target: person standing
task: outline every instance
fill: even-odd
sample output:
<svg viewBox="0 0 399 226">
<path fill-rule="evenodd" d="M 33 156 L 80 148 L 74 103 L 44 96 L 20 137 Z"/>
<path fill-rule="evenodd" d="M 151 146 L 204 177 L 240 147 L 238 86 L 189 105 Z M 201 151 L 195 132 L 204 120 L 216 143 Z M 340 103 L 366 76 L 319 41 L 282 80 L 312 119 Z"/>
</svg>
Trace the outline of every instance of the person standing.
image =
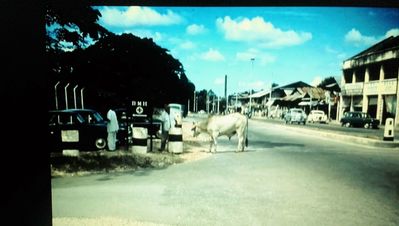
<svg viewBox="0 0 399 226">
<path fill-rule="evenodd" d="M 110 108 L 107 113 L 107 117 L 108 121 L 107 126 L 108 137 L 107 138 L 108 150 L 110 151 L 114 151 L 116 148 L 117 133 L 119 129 L 119 125 L 117 117 L 115 111 L 111 108 Z"/>
<path fill-rule="evenodd" d="M 162 127 L 161 142 L 161 146 L 160 151 L 164 151 L 166 146 L 166 143 L 168 139 L 169 135 L 169 131 L 171 126 L 169 113 L 169 109 L 166 104 L 164 107 L 164 108 L 161 113 Z"/>
</svg>

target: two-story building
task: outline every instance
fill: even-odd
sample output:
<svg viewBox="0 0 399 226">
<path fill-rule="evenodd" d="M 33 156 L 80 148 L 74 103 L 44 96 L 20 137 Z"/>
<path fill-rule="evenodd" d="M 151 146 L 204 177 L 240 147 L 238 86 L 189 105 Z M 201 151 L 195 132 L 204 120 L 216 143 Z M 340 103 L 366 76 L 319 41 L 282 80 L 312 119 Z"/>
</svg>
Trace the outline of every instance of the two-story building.
<svg viewBox="0 0 399 226">
<path fill-rule="evenodd" d="M 387 38 L 354 56 L 343 62 L 343 73 L 341 83 L 341 94 L 339 108 L 339 120 L 345 111 L 359 111 L 368 112 L 371 116 L 380 120 L 384 125 L 386 118 L 394 118 L 396 127 L 399 125 L 399 106 L 398 102 L 399 88 L 398 84 L 399 68 L 399 36 Z"/>
</svg>

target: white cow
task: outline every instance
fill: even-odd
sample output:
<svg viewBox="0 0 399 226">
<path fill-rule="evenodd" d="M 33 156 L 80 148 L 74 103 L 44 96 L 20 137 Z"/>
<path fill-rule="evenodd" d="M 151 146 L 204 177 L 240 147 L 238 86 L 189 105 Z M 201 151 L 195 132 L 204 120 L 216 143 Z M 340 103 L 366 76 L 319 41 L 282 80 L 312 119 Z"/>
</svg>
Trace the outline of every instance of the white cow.
<svg viewBox="0 0 399 226">
<path fill-rule="evenodd" d="M 225 135 L 230 138 L 229 139 L 237 133 L 238 139 L 238 143 L 237 152 L 244 151 L 244 138 L 246 147 L 248 143 L 247 137 L 248 129 L 248 119 L 245 115 L 238 113 L 233 113 L 231 114 L 221 116 L 217 115 L 210 116 L 205 120 L 195 123 L 194 121 L 192 130 L 194 138 L 202 132 L 207 133 L 211 138 L 210 148 L 210 152 L 216 152 L 217 146 L 217 137 Z"/>
</svg>

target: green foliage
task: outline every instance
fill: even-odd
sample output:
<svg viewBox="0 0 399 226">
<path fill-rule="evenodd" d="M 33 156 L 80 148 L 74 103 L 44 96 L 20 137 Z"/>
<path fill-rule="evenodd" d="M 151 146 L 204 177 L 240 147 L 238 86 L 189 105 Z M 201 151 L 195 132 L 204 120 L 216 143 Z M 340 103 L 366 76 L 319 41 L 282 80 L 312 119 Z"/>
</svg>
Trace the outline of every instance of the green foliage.
<svg viewBox="0 0 399 226">
<path fill-rule="evenodd" d="M 99 38 L 110 34 L 110 32 L 98 24 L 98 20 L 101 15 L 99 11 L 94 9 L 88 5 L 68 3 L 67 1 L 48 1 L 45 6 L 46 8 L 45 20 L 47 28 L 47 32 L 46 47 L 47 51 L 65 49 L 70 43 L 72 49 L 81 48 L 87 46 L 89 43 L 88 39 L 98 40 Z"/>
<path fill-rule="evenodd" d="M 127 103 L 127 98 L 141 99 L 149 101 L 156 106 L 163 106 L 163 104 L 172 102 L 186 104 L 188 99 L 192 99 L 192 94 L 195 89 L 194 84 L 190 82 L 185 73 L 183 65 L 170 54 L 168 50 L 159 46 L 150 39 L 137 37 L 131 34 L 114 35 L 96 23 L 100 15 L 99 11 L 83 4 L 48 4 L 46 13 L 47 39 L 48 74 L 50 82 L 54 84 L 59 81 L 66 83 L 68 82 L 85 86 L 87 91 L 85 99 L 87 107 L 100 110 L 110 101 L 121 106 Z M 66 43 L 71 43 L 73 51 L 65 51 Z M 87 40 L 88 36 L 93 40 L 89 46 Z"/>
</svg>

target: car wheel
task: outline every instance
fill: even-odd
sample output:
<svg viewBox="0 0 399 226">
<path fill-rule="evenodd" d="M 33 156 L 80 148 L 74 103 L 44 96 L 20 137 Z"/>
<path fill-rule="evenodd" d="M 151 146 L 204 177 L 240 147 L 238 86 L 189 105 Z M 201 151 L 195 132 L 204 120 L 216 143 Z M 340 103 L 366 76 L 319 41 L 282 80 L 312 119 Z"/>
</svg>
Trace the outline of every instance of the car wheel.
<svg viewBox="0 0 399 226">
<path fill-rule="evenodd" d="M 348 122 L 347 122 L 343 125 L 348 128 L 349 127 L 352 125 Z"/>
<path fill-rule="evenodd" d="M 365 130 L 366 129 L 372 128 L 371 127 L 369 123 L 365 123 L 364 126 Z"/>
<path fill-rule="evenodd" d="M 97 149 L 103 149 L 105 148 L 107 143 L 105 139 L 103 138 L 97 138 L 95 142 L 95 145 Z"/>
</svg>

